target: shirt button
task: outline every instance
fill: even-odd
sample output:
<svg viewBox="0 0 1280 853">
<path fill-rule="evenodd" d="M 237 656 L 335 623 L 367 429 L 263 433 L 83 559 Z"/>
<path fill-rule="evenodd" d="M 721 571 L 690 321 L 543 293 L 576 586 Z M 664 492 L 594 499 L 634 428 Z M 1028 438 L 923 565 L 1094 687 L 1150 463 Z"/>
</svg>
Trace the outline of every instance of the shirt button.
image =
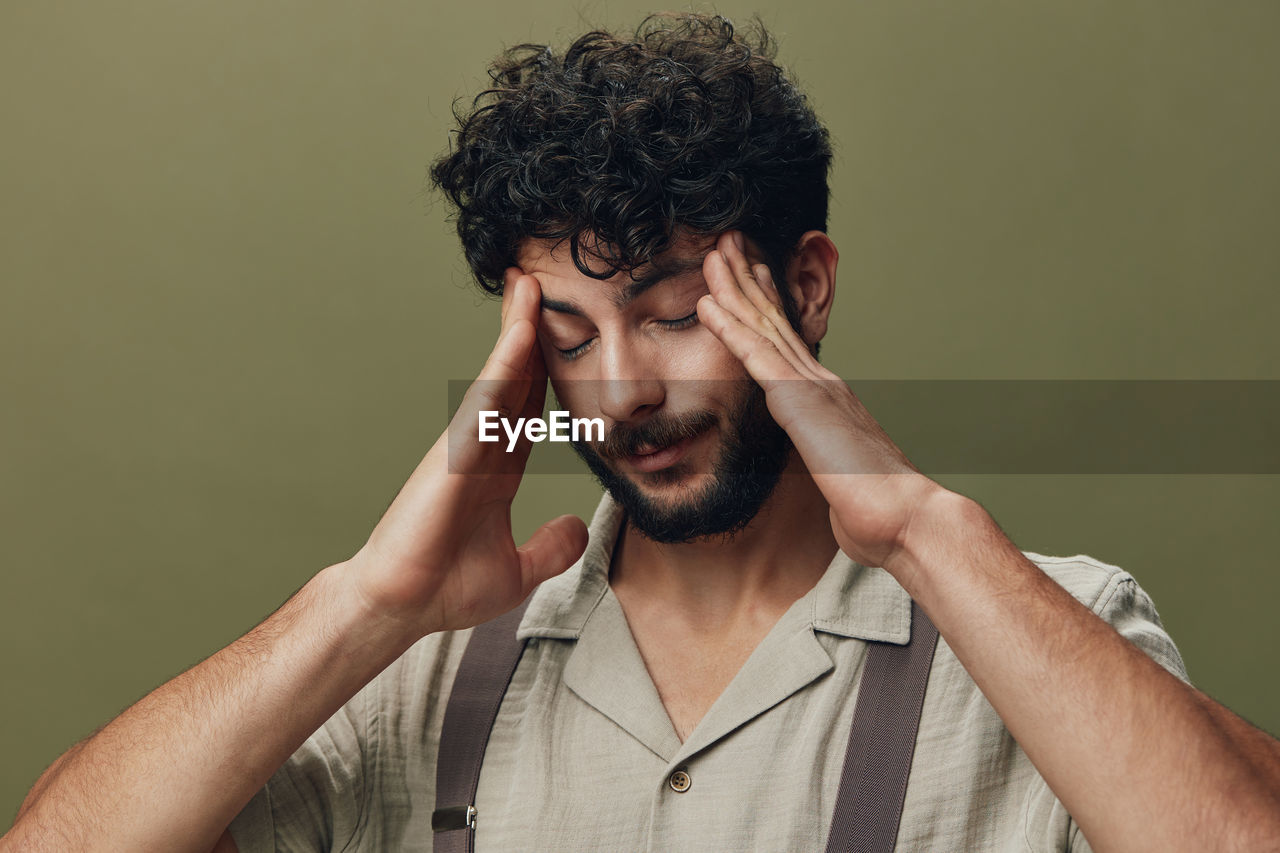
<svg viewBox="0 0 1280 853">
<path fill-rule="evenodd" d="M 668 781 L 669 785 L 673 791 L 680 793 L 687 791 L 691 786 L 691 776 L 683 769 L 678 769 L 670 775 Z"/>
</svg>

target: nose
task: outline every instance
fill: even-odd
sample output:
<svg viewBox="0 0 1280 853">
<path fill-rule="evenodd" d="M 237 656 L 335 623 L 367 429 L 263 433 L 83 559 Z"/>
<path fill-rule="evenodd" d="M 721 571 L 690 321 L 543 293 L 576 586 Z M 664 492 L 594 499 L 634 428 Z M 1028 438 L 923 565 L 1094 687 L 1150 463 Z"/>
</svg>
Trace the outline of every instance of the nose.
<svg viewBox="0 0 1280 853">
<path fill-rule="evenodd" d="M 662 404 L 665 398 L 665 382 L 656 369 L 661 362 L 660 354 L 645 342 L 629 340 L 624 336 L 616 336 L 607 342 L 602 335 L 600 365 L 601 371 L 597 402 L 603 415 L 615 422 L 626 421 L 643 418 Z"/>
</svg>

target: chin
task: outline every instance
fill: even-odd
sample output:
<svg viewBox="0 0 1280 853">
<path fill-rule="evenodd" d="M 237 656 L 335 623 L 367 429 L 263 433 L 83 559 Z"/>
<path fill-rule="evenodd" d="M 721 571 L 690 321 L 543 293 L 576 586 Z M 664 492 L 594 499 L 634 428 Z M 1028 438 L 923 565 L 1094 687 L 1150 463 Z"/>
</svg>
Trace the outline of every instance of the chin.
<svg viewBox="0 0 1280 853">
<path fill-rule="evenodd" d="M 730 410 L 730 414 L 707 427 L 718 426 L 716 441 L 698 440 L 686 455 L 655 471 L 622 471 L 582 441 L 572 444 L 600 483 L 626 511 L 629 525 L 648 538 L 661 543 L 682 543 L 731 536 L 749 525 L 770 497 L 787 464 L 792 445 L 788 436 L 769 416 L 762 389 L 754 384 Z"/>
</svg>

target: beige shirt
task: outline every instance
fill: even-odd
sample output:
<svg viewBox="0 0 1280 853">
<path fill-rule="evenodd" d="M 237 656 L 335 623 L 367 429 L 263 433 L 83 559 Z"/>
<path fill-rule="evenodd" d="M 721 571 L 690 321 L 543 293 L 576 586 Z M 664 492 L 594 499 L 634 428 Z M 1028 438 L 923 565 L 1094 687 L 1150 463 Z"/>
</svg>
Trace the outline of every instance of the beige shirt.
<svg viewBox="0 0 1280 853">
<path fill-rule="evenodd" d="M 502 704 L 485 756 L 476 802 L 478 851 L 822 851 L 826 842 L 868 640 L 906 643 L 910 634 L 910 599 L 884 570 L 861 566 L 839 552 L 815 587 L 788 609 L 682 745 L 671 724 L 608 583 L 609 558 L 624 513 L 606 494 L 592 520 L 589 548 L 576 566 L 538 588 L 517 632 L 528 644 Z M 276 850 L 431 851 L 438 739 L 452 681 L 470 631 L 427 636 L 369 684 L 305 743 L 237 817 L 230 830 L 243 853 Z M 930 673 L 896 849 L 907 851 L 1089 850 L 1088 844 L 942 638 Z M 1185 669 L 1149 598 L 1126 572 L 1086 556 L 1059 558 L 1026 555 L 1155 660 L 1185 681 Z M 687 771 L 691 784 L 677 792 L 668 781 L 677 768 Z"/>
</svg>

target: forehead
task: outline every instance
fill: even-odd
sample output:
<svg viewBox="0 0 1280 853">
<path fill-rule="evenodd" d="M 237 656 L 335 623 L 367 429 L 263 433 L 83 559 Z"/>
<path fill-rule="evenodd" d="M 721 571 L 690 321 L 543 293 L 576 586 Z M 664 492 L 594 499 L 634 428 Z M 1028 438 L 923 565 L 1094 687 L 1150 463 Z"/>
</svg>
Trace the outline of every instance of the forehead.
<svg viewBox="0 0 1280 853">
<path fill-rule="evenodd" d="M 526 273 L 533 274 L 539 281 L 545 294 L 549 291 L 563 295 L 579 294 L 584 291 L 606 295 L 619 309 L 656 284 L 667 279 L 688 275 L 701 270 L 706 255 L 715 246 L 715 237 L 681 235 L 675 240 L 670 248 L 649 262 L 631 271 L 624 270 L 607 279 L 596 279 L 582 273 L 573 262 L 568 240 L 557 243 L 527 239 L 520 244 L 517 254 L 517 264 Z M 594 259 L 585 251 L 583 259 L 590 267 Z"/>
</svg>

